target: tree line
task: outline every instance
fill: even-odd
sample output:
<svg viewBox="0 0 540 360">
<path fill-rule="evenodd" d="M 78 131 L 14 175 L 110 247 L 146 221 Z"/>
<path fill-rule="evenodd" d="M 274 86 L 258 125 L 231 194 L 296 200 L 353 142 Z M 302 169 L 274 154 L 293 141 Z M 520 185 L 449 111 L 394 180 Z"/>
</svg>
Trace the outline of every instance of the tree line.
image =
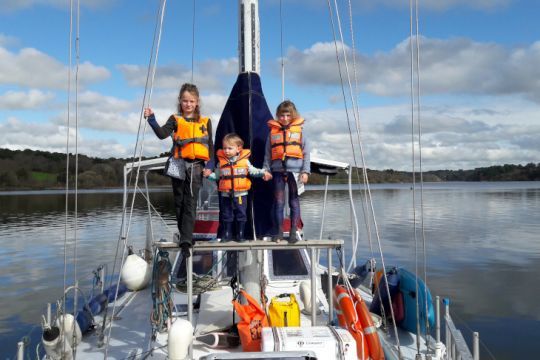
<svg viewBox="0 0 540 360">
<path fill-rule="evenodd" d="M 123 187 L 123 168 L 125 164 L 132 160 L 112 158 L 105 159 L 89 157 L 80 154 L 76 157 L 70 153 L 68 161 L 66 154 L 25 149 L 21 150 L 0 149 L 0 189 L 6 190 L 29 189 L 46 189 L 65 188 L 66 180 L 66 165 L 69 161 L 69 186 L 73 188 L 75 179 L 75 171 L 77 171 L 77 177 L 78 187 L 83 189 Z M 149 174 L 149 182 L 153 185 L 165 185 L 171 182 L 158 174 Z"/>
<path fill-rule="evenodd" d="M 33 150 L 12 150 L 0 148 L 0 189 L 5 190 L 65 188 L 67 159 L 66 154 Z M 427 182 L 456 181 L 536 181 L 540 180 L 540 164 L 530 163 L 526 165 L 513 165 L 509 164 L 478 168 L 470 170 L 445 170 L 427 171 L 422 174 L 423 180 Z M 77 170 L 79 188 L 102 188 L 119 187 L 123 185 L 123 166 L 132 159 L 124 159 L 110 158 L 106 159 L 89 157 L 85 155 L 78 155 Z M 390 170 L 377 170 L 367 169 L 369 183 L 412 183 L 412 172 Z M 153 186 L 162 186 L 170 184 L 170 180 L 159 172 L 155 172 L 148 175 L 149 184 Z M 76 160 L 74 154 L 69 155 L 69 185 L 73 187 L 75 174 Z M 340 172 L 331 178 L 330 182 L 334 184 L 347 183 L 348 175 L 344 172 Z M 310 179 L 310 184 L 325 184 L 325 177 L 313 173 Z M 357 182 L 362 182 L 362 169 L 353 168 L 353 179 Z M 416 181 L 420 181 L 420 174 L 416 173 Z"/>
</svg>

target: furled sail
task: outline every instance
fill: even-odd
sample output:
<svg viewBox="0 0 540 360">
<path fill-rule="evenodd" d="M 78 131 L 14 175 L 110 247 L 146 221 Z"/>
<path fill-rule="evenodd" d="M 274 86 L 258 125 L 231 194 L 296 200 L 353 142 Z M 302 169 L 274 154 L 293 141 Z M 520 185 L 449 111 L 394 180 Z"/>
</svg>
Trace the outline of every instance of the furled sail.
<svg viewBox="0 0 540 360">
<path fill-rule="evenodd" d="M 239 74 L 230 94 L 220 119 L 216 132 L 215 140 L 216 148 L 221 148 L 222 138 L 227 134 L 233 132 L 238 134 L 244 141 L 244 148 L 249 148 L 252 153 L 250 160 L 255 167 L 262 168 L 264 159 L 265 145 L 269 132 L 267 121 L 273 118 L 268 106 L 262 90 L 261 80 L 258 74 L 254 72 L 245 72 Z M 248 220 L 245 232 L 246 238 L 253 238 L 253 228 L 250 224 L 254 224 L 257 237 L 271 235 L 272 225 L 271 211 L 273 200 L 271 182 L 266 182 L 261 179 L 252 179 L 253 184 L 248 200 Z"/>
</svg>

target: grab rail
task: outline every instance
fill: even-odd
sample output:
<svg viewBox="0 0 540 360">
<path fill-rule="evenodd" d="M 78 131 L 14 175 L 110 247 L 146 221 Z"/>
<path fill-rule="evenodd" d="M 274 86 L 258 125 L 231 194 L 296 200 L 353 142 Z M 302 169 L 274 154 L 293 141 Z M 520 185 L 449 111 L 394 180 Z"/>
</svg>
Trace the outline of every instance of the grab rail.
<svg viewBox="0 0 540 360">
<path fill-rule="evenodd" d="M 328 269 L 331 269 L 332 263 L 332 250 L 337 249 L 341 249 L 344 243 L 343 240 L 309 240 L 299 241 L 295 244 L 284 242 L 277 243 L 269 241 L 255 240 L 256 241 L 236 242 L 220 242 L 210 241 L 196 242 L 190 249 L 190 255 L 187 259 L 186 263 L 187 289 L 188 321 L 193 324 L 193 258 L 191 255 L 196 252 L 207 251 L 229 250 L 238 251 L 264 250 L 302 249 L 311 250 L 311 299 L 312 309 L 311 313 L 312 321 L 312 326 L 316 325 L 317 304 L 316 297 L 317 293 L 316 288 L 316 251 L 320 249 L 327 249 L 328 253 Z M 179 248 L 178 244 L 174 242 L 162 242 L 160 241 L 153 244 L 159 248 L 172 249 Z M 330 313 L 327 321 L 331 321 L 333 314 L 333 300 L 330 291 L 327 299 Z M 332 277 L 328 275 L 328 289 L 332 288 Z M 192 357 L 193 351 L 192 343 L 189 348 L 189 356 Z"/>
</svg>

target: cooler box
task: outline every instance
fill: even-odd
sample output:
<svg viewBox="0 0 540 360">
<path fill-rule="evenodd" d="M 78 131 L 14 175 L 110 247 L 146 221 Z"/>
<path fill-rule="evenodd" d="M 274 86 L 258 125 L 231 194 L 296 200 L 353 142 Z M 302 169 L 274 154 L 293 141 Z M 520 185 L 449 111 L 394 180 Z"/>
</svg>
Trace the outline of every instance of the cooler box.
<svg viewBox="0 0 540 360">
<path fill-rule="evenodd" d="M 262 338 L 261 344 L 263 352 L 309 350 L 314 352 L 319 360 L 343 359 L 348 360 L 357 360 L 356 342 L 346 329 L 338 328 L 331 328 L 327 326 L 316 326 L 314 327 L 264 327 L 262 330 Z"/>
</svg>

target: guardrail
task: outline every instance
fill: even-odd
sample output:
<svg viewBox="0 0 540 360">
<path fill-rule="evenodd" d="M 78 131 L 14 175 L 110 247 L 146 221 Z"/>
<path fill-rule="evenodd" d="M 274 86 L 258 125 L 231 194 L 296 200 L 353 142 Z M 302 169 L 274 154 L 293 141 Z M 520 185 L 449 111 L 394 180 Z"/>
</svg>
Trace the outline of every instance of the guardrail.
<svg viewBox="0 0 540 360">
<path fill-rule="evenodd" d="M 442 303 L 445 305 L 445 313 L 444 317 L 445 323 L 445 335 L 446 359 L 451 360 L 479 360 L 479 332 L 473 332 L 473 351 L 472 354 L 465 340 L 461 331 L 456 327 L 452 318 L 451 317 L 449 308 L 450 300 L 445 298 Z M 440 342 L 440 299 L 438 295 L 436 298 L 436 305 L 437 319 L 436 332 L 437 342 Z"/>
</svg>

